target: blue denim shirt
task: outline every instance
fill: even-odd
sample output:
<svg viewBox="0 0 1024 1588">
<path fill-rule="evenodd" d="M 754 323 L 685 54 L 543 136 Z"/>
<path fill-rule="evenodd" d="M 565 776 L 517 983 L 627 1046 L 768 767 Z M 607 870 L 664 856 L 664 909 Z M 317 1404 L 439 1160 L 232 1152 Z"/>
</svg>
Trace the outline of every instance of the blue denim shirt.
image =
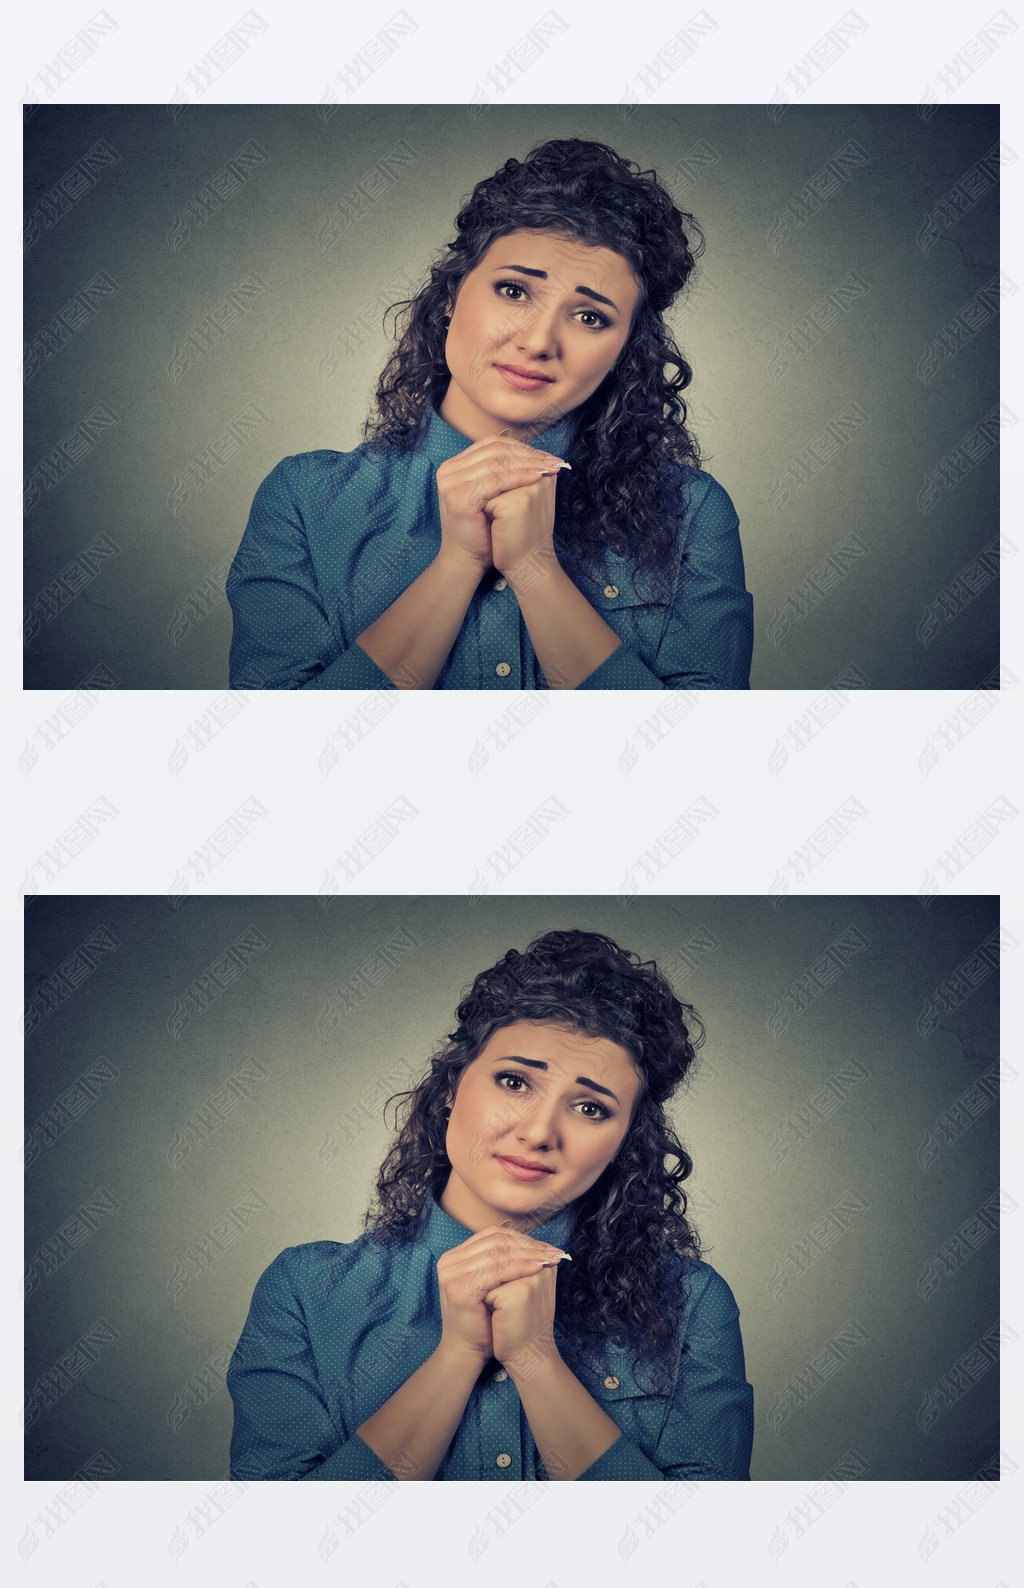
<svg viewBox="0 0 1024 1588">
<path fill-rule="evenodd" d="M 409 453 L 381 456 L 362 446 L 347 454 L 324 450 L 285 458 L 261 484 L 226 584 L 234 619 L 230 672 L 232 688 L 391 689 L 391 680 L 354 642 L 434 560 L 442 539 L 435 469 L 472 444 L 431 409 L 418 447 Z M 752 641 L 752 601 L 746 591 L 736 512 L 726 492 L 703 470 L 681 470 L 685 504 L 672 598 L 657 604 L 636 595 L 628 560 L 608 554 L 598 577 L 577 577 L 578 586 L 622 643 L 579 687 L 586 689 L 748 689 Z M 547 687 L 514 593 L 497 571 L 491 568 L 477 590 L 434 688 L 514 691 Z M 564 420 L 531 443 L 571 460 L 571 421 Z"/>
<path fill-rule="evenodd" d="M 391 1480 L 395 1475 L 355 1431 L 431 1356 L 442 1335 L 436 1260 L 471 1234 L 433 1203 L 421 1236 L 409 1244 L 376 1245 L 363 1236 L 348 1245 L 322 1241 L 285 1250 L 262 1275 L 226 1378 L 235 1409 L 230 1475 L 238 1480 Z M 685 1259 L 678 1362 L 670 1392 L 646 1394 L 633 1379 L 631 1351 L 610 1345 L 600 1371 L 578 1373 L 582 1383 L 622 1431 L 622 1436 L 579 1477 L 583 1480 L 748 1479 L 752 1438 L 752 1390 L 746 1381 L 737 1307 L 729 1287 L 711 1267 Z M 516 1481 L 547 1478 L 514 1382 L 492 1359 L 477 1381 L 436 1479 Z M 560 1246 L 569 1241 L 569 1210 L 531 1233 Z"/>
</svg>

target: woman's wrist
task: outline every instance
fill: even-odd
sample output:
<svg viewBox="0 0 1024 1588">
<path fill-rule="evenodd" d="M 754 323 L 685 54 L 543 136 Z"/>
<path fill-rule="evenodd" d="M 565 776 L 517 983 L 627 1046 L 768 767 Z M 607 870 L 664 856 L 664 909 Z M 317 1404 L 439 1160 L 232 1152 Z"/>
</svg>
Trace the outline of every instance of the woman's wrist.
<svg viewBox="0 0 1024 1588">
<path fill-rule="evenodd" d="M 446 580 L 457 587 L 468 589 L 470 598 L 491 564 L 489 559 L 480 557 L 471 552 L 442 544 L 430 565 L 433 569 L 442 574 Z"/>
<path fill-rule="evenodd" d="M 552 1338 L 543 1343 L 531 1342 L 514 1354 L 503 1365 L 523 1399 L 524 1391 L 544 1393 L 545 1388 L 571 1372 L 558 1350 Z"/>
<path fill-rule="evenodd" d="M 470 1376 L 473 1382 L 491 1359 L 490 1353 L 482 1353 L 471 1346 L 447 1339 L 443 1335 L 432 1355 L 433 1361 L 444 1364 L 454 1375 Z"/>
<path fill-rule="evenodd" d="M 544 580 L 554 575 L 566 578 L 558 559 L 552 543 L 549 542 L 534 549 L 523 556 L 505 564 L 500 571 L 519 600 L 528 595 Z"/>
</svg>

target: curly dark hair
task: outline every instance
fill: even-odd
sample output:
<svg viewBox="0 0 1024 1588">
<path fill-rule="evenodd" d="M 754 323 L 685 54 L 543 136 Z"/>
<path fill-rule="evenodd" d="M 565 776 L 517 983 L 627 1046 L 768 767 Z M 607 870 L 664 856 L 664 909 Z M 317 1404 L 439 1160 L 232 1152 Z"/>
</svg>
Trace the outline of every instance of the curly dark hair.
<svg viewBox="0 0 1024 1588">
<path fill-rule="evenodd" d="M 680 1296 L 679 1257 L 700 1257 L 699 1240 L 686 1216 L 687 1198 L 682 1185 L 693 1165 L 664 1111 L 664 1105 L 686 1075 L 705 1034 L 693 1007 L 681 1004 L 653 962 L 644 962 L 603 934 L 573 929 L 552 931 L 534 939 L 524 953 L 511 949 L 495 966 L 480 973 L 456 1010 L 458 1026 L 433 1058 L 428 1073 L 415 1089 L 396 1095 L 405 1121 L 378 1174 L 375 1203 L 366 1216 L 366 1232 L 377 1241 L 414 1239 L 452 1172 L 446 1150 L 447 1108 L 463 1072 L 497 1030 L 519 1021 L 540 1021 L 619 1044 L 629 1052 L 642 1080 L 627 1132 L 618 1153 L 591 1188 L 570 1205 L 573 1263 L 559 1268 L 556 1334 L 568 1361 L 599 1362 L 606 1341 L 634 1347 L 637 1366 L 649 1369 L 656 1384 L 665 1383 L 674 1363 Z"/>
<path fill-rule="evenodd" d="M 705 241 L 692 215 L 678 210 L 652 170 L 644 171 L 602 142 L 567 139 L 547 141 L 479 183 L 455 219 L 457 232 L 417 297 L 391 306 L 405 329 L 378 382 L 375 413 L 366 421 L 365 439 L 378 447 L 404 449 L 415 446 L 428 403 L 439 402 L 451 379 L 445 357 L 445 316 L 463 280 L 497 238 L 522 229 L 553 231 L 586 245 L 609 248 L 629 261 L 641 291 L 629 337 L 616 365 L 593 394 L 571 416 L 572 477 L 558 477 L 556 535 L 560 555 L 570 568 L 597 570 L 606 551 L 630 558 L 637 579 L 662 592 L 670 579 L 681 512 L 680 465 L 699 466 L 699 448 L 686 426 L 687 406 L 682 396 L 693 375 L 663 319 L 664 313 L 688 281 Z"/>
</svg>

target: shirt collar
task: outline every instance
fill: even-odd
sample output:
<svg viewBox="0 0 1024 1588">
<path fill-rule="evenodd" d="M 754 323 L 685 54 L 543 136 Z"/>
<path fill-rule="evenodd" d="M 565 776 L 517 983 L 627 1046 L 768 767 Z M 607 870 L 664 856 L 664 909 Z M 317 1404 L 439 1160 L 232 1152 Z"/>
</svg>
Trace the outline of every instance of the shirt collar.
<svg viewBox="0 0 1024 1588">
<path fill-rule="evenodd" d="M 421 1238 L 434 1257 L 438 1258 L 470 1238 L 473 1232 L 450 1217 L 433 1199 L 430 1204 L 430 1211 Z M 564 1249 L 564 1244 L 569 1237 L 571 1221 L 570 1208 L 563 1209 L 549 1221 L 529 1232 L 532 1238 L 544 1241 Z"/>
<path fill-rule="evenodd" d="M 440 417 L 433 405 L 428 405 L 421 444 L 422 449 L 435 467 L 459 454 L 472 444 L 469 439 L 456 430 Z M 570 440 L 571 422 L 567 415 L 549 429 L 529 442 L 530 446 L 564 457 L 564 450 Z"/>
</svg>

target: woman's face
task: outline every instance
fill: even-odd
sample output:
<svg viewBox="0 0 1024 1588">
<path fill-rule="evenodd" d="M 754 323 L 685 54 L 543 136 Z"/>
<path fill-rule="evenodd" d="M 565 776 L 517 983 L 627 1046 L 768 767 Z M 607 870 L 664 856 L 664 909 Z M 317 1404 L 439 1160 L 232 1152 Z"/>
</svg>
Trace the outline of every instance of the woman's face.
<svg viewBox="0 0 1024 1588">
<path fill-rule="evenodd" d="M 464 277 L 451 312 L 445 354 L 452 379 L 439 411 L 445 421 L 473 441 L 510 429 L 514 435 L 537 433 L 583 403 L 593 393 L 616 362 L 626 342 L 640 290 L 628 260 L 608 248 L 588 246 L 547 231 L 518 230 L 492 243 L 477 266 Z"/>
<path fill-rule="evenodd" d="M 475 1231 L 511 1218 L 523 1229 L 543 1222 L 591 1187 L 616 1154 L 626 1134 L 641 1081 L 628 1050 L 610 1040 L 589 1038 L 554 1025 L 519 1021 L 496 1032 L 462 1073 L 451 1108 L 446 1147 L 452 1170 L 440 1204 L 454 1219 Z"/>
</svg>

